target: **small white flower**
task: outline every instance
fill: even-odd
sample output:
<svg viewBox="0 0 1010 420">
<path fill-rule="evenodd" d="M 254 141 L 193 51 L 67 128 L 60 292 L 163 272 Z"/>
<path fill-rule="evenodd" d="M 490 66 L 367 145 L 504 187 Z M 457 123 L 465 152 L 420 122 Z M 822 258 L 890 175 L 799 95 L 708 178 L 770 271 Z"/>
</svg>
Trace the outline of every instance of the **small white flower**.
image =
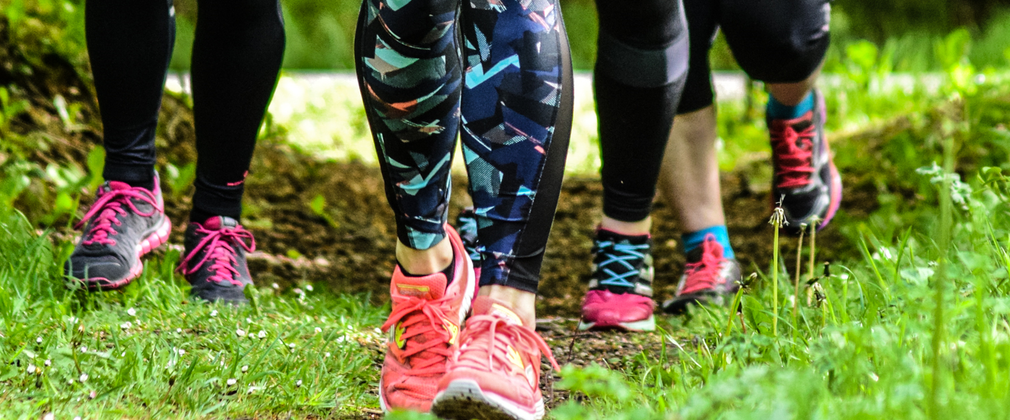
<svg viewBox="0 0 1010 420">
<path fill-rule="evenodd" d="M 54 420 L 55 418 L 54 414 L 51 412 L 47 413 L 42 417 L 42 420 Z"/>
<path fill-rule="evenodd" d="M 213 310 L 210 312 L 210 316 L 212 317 L 216 317 L 218 315 L 218 311 L 217 310 Z"/>
<path fill-rule="evenodd" d="M 248 365 L 245 365 L 241 367 L 241 372 L 246 373 L 248 371 L 249 367 Z"/>
<path fill-rule="evenodd" d="M 125 351 L 121 353 L 121 358 L 124 358 L 126 356 L 126 352 Z"/>
<path fill-rule="evenodd" d="M 132 308 L 132 307 L 127 310 L 127 314 L 134 317 L 136 316 L 136 312 L 135 308 Z"/>
<path fill-rule="evenodd" d="M 236 330 L 236 335 L 240 337 L 244 337 L 247 335 L 246 331 L 243 330 L 239 328 L 239 329 Z"/>
<path fill-rule="evenodd" d="M 33 364 L 29 364 L 27 368 L 27 373 L 31 374 L 35 373 L 36 369 L 36 366 Z"/>
<path fill-rule="evenodd" d="M 72 316 L 68 319 L 68 323 L 72 324 L 70 325 L 76 324 L 79 319 L 74 316 Z"/>
<path fill-rule="evenodd" d="M 183 332 L 181 328 L 177 328 L 177 331 L 176 332 L 181 334 Z"/>
<path fill-rule="evenodd" d="M 41 336 L 37 337 L 36 342 L 36 343 L 41 344 L 43 341 L 42 337 Z"/>
<path fill-rule="evenodd" d="M 331 357 L 331 353 L 330 352 L 326 352 L 324 355 L 325 358 L 327 358 Z"/>
<path fill-rule="evenodd" d="M 292 291 L 297 295 L 304 295 L 304 294 L 303 290 L 299 288 L 292 289 L 294 290 Z"/>
<path fill-rule="evenodd" d="M 267 335 L 267 333 L 263 330 L 261 330 L 257 335 L 257 337 L 261 339 L 266 337 Z"/>
<path fill-rule="evenodd" d="M 82 417 L 81 416 L 77 416 L 72 420 L 82 420 Z"/>
<path fill-rule="evenodd" d="M 272 283 L 271 287 L 276 290 L 279 289 L 279 285 L 276 283 Z"/>
<path fill-rule="evenodd" d="M 228 386 L 232 386 L 236 384 L 237 382 L 237 380 L 233 378 L 231 378 L 227 380 L 227 384 Z"/>
<path fill-rule="evenodd" d="M 86 353 L 88 349 L 87 348 L 86 346 L 82 346 L 80 349 L 81 354 L 82 353 Z"/>
<path fill-rule="evenodd" d="M 86 374 L 81 374 L 80 378 L 79 376 L 79 381 L 82 383 L 86 382 L 88 380 L 89 376 L 85 373 Z"/>
<path fill-rule="evenodd" d="M 246 322 L 251 324 L 252 322 L 251 318 L 247 317 L 246 320 Z"/>
<path fill-rule="evenodd" d="M 293 343 L 289 343 L 288 345 L 289 349 L 294 350 L 294 348 L 297 346 Z"/>
<path fill-rule="evenodd" d="M 45 360 L 44 365 L 44 366 L 48 367 L 51 366 L 51 361 L 52 360 L 49 359 Z"/>
<path fill-rule="evenodd" d="M 121 329 L 127 330 L 126 329 L 132 328 L 133 324 L 129 321 L 126 322 L 122 324 L 121 325 Z"/>
<path fill-rule="evenodd" d="M 314 290 L 312 285 L 311 284 L 307 284 L 305 287 L 306 290 L 310 292 Z"/>
<path fill-rule="evenodd" d="M 257 387 L 250 386 L 247 391 L 247 394 L 252 394 L 256 388 Z"/>
<path fill-rule="evenodd" d="M 301 387 L 302 383 L 302 380 L 298 380 L 295 385 L 297 387 Z"/>
<path fill-rule="evenodd" d="M 320 327 L 316 327 L 315 330 L 315 331 L 317 334 L 322 332 L 322 329 Z"/>
</svg>

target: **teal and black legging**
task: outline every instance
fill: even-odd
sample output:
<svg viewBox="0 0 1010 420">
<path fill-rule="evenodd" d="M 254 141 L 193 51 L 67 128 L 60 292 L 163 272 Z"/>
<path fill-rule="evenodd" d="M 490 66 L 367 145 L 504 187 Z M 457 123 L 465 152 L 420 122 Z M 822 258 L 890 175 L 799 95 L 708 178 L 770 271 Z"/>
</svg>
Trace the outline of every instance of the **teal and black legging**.
<svg viewBox="0 0 1010 420">
<path fill-rule="evenodd" d="M 196 184 L 191 220 L 203 222 L 209 216 L 222 215 L 238 218 L 241 211 L 242 184 L 249 167 L 258 130 L 276 83 L 283 56 L 285 38 L 278 0 L 200 0 L 192 60 L 192 83 L 198 158 Z M 104 146 L 107 151 L 104 178 L 150 188 L 155 160 L 155 134 L 162 93 L 175 38 L 174 9 L 170 0 L 87 0 L 85 14 L 86 38 L 104 129 Z"/>
<path fill-rule="evenodd" d="M 457 134 L 461 135 L 483 258 L 480 285 L 500 285 L 536 292 L 541 264 L 561 185 L 571 123 L 572 102 L 570 57 L 558 0 L 364 0 L 355 43 L 360 86 L 386 186 L 387 199 L 396 216 L 398 240 L 415 249 L 427 249 L 444 239 L 450 188 L 450 167 Z"/>
<path fill-rule="evenodd" d="M 597 107 L 602 166 L 601 175 L 604 189 L 603 212 L 607 216 L 620 221 L 632 222 L 644 219 L 650 214 L 664 152 L 687 75 L 689 42 L 688 32 L 681 0 L 596 0 L 599 18 L 598 55 L 594 73 L 594 85 Z"/>
</svg>

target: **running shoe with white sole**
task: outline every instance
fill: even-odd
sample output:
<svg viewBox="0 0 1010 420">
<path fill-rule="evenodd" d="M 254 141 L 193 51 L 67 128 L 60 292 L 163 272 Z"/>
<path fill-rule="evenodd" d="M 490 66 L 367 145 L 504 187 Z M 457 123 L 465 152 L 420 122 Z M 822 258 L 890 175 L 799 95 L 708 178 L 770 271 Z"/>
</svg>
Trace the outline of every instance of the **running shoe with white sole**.
<svg viewBox="0 0 1010 420">
<path fill-rule="evenodd" d="M 185 235 L 185 257 L 179 262 L 179 267 L 192 287 L 191 295 L 210 302 L 242 303 L 247 300 L 244 293 L 244 287 L 253 284 L 247 265 L 246 254 L 255 251 L 255 241 L 252 233 L 243 228 L 234 218 L 223 216 L 214 216 L 202 223 L 190 222 Z"/>
<path fill-rule="evenodd" d="M 108 290 L 121 288 L 140 275 L 143 269 L 141 257 L 165 243 L 171 231 L 171 223 L 164 213 L 164 205 L 157 175 L 155 174 L 153 191 L 140 187 L 133 187 L 120 181 L 108 181 L 99 188 L 95 202 L 75 227 L 79 229 L 83 226 L 83 235 L 65 265 L 65 277 L 81 282 L 90 290 Z"/>
<path fill-rule="evenodd" d="M 653 293 L 652 284 L 654 273 L 651 250 L 652 244 L 650 235 L 629 236 L 598 228 L 594 244 L 594 259 L 592 279 L 582 305 L 582 318 L 578 328 L 582 330 L 597 329 L 622 329 L 628 331 L 651 331 L 655 329 Z"/>
<path fill-rule="evenodd" d="M 518 315 L 504 302 L 485 296 L 479 296 L 473 302 L 473 316 L 467 319 L 465 328 L 460 338 L 459 350 L 448 365 L 448 371 L 438 384 L 438 391 L 432 406 L 432 411 L 438 418 L 453 420 L 483 419 L 488 420 L 540 420 L 545 414 L 543 397 L 539 387 L 541 355 L 546 356 L 554 369 L 559 370 L 549 347 L 531 326 L 525 326 Z"/>
<path fill-rule="evenodd" d="M 826 116 L 823 96 L 818 91 L 813 90 L 815 108 L 796 119 L 767 119 L 771 139 L 774 173 L 771 197 L 774 203 L 781 203 L 787 223 L 784 229 L 797 235 L 803 225 L 811 226 L 816 220 L 818 229 L 824 228 L 832 219 L 840 206 L 842 191 L 841 178 L 835 166 L 824 130 Z"/>
<path fill-rule="evenodd" d="M 464 250 L 459 235 L 447 224 L 445 229 L 454 253 L 454 281 L 448 282 L 444 274 L 440 272 L 424 276 L 406 276 L 398 266 L 394 269 L 390 289 L 392 304 L 391 314 L 381 328 L 388 333 L 387 350 L 381 372 L 379 387 L 380 405 L 383 411 L 400 410 L 428 412 L 435 397 L 437 384 L 446 372 L 446 365 L 457 349 L 459 333 L 466 315 L 469 311 L 477 286 L 470 260 Z"/>
<path fill-rule="evenodd" d="M 678 314 L 686 312 L 689 305 L 697 303 L 719 305 L 727 304 L 732 301 L 733 295 L 737 292 L 741 278 L 741 270 L 739 264 L 735 258 L 725 258 L 723 248 L 714 235 L 710 234 L 705 237 L 703 244 L 688 253 L 685 271 L 679 283 L 675 297 L 663 303 L 663 312 Z"/>
</svg>

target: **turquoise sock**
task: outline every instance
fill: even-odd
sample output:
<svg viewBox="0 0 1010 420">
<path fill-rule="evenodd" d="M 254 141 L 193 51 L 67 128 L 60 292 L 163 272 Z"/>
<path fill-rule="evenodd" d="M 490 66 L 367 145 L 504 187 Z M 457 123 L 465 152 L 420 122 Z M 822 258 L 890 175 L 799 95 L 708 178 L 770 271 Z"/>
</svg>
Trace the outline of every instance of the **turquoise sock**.
<svg viewBox="0 0 1010 420">
<path fill-rule="evenodd" d="M 769 101 L 766 108 L 766 116 L 770 119 L 795 119 L 812 110 L 814 106 L 814 95 L 811 91 L 800 103 L 795 106 L 788 106 L 781 103 L 771 96 L 769 96 Z"/>
<path fill-rule="evenodd" d="M 734 258 L 735 254 L 731 246 L 726 225 L 717 225 L 699 231 L 687 233 L 682 235 L 682 241 L 684 245 L 684 252 L 687 253 L 702 245 L 707 234 L 713 234 L 718 242 L 723 248 L 724 258 Z"/>
</svg>

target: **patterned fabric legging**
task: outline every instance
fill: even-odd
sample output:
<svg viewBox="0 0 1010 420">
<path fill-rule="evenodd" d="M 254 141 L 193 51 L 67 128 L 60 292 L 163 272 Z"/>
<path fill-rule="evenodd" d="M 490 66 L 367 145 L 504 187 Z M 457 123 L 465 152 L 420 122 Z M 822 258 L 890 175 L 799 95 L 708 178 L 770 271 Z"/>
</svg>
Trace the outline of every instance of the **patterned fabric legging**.
<svg viewBox="0 0 1010 420">
<path fill-rule="evenodd" d="M 481 285 L 503 285 L 535 293 L 544 252 L 559 194 L 571 123 L 572 104 L 570 55 L 560 10 L 556 0 L 365 0 L 360 14 L 355 42 L 359 83 L 385 181 L 387 198 L 395 214 L 399 241 L 414 249 L 428 249 L 444 239 L 450 188 L 450 168 L 457 135 L 461 134 L 472 199 L 476 210 L 482 258 Z"/>
</svg>

